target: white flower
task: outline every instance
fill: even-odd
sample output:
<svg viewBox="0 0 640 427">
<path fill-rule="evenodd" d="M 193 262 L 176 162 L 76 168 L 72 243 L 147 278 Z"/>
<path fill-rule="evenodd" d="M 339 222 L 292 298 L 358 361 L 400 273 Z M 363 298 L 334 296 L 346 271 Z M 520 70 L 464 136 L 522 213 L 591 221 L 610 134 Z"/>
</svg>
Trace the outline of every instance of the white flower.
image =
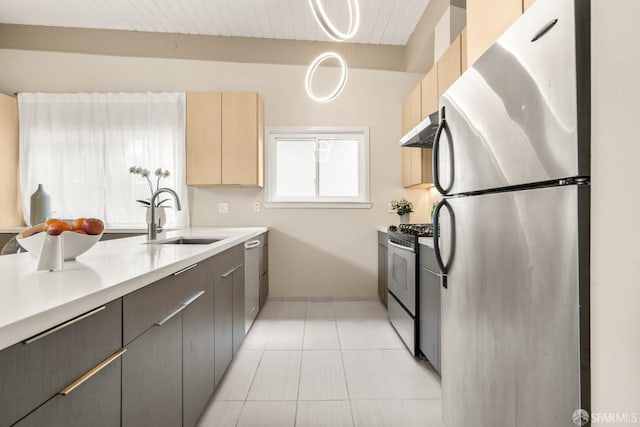
<svg viewBox="0 0 640 427">
<path fill-rule="evenodd" d="M 151 195 L 160 188 L 160 180 L 169 176 L 170 172 L 167 170 L 162 171 L 162 168 L 157 168 L 153 173 L 156 177 L 155 184 L 155 188 L 151 178 L 150 177 L 152 172 L 151 171 L 145 168 L 137 166 L 133 166 L 129 168 L 130 173 L 136 174 L 146 179 Z M 145 200 L 137 200 L 141 205 L 148 207 L 150 198 Z M 156 206 L 160 206 L 166 200 L 158 201 Z"/>
</svg>

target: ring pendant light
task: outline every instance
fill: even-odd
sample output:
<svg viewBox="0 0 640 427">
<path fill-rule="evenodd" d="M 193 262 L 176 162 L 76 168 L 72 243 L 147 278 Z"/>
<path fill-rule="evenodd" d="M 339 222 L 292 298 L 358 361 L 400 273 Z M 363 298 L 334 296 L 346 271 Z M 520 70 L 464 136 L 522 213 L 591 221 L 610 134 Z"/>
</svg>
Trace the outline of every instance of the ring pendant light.
<svg viewBox="0 0 640 427">
<path fill-rule="evenodd" d="M 349 27 L 346 33 L 342 32 L 335 27 L 327 15 L 323 5 L 321 4 L 322 0 L 309 0 L 310 5 L 315 18 L 318 23 L 327 36 L 336 41 L 342 41 L 350 39 L 357 33 L 360 23 L 360 12 L 358 2 L 358 0 L 347 0 L 350 18 L 349 21 Z"/>
<path fill-rule="evenodd" d="M 324 52 L 315 59 L 310 65 L 306 75 L 305 84 L 306 90 L 310 98 L 317 102 L 324 103 L 331 101 L 341 93 L 345 86 L 348 74 L 347 65 L 340 55 L 334 52 Z M 340 65 L 340 78 L 336 87 L 328 95 L 320 97 L 314 94 L 312 88 L 312 81 L 316 70 L 321 64 L 330 59 L 336 59 Z"/>
</svg>

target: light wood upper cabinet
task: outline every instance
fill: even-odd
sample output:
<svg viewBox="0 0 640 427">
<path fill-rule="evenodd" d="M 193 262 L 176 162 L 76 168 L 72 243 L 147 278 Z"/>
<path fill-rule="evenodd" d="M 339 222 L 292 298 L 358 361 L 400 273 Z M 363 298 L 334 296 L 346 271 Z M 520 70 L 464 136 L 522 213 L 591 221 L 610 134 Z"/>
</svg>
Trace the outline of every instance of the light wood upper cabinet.
<svg viewBox="0 0 640 427">
<path fill-rule="evenodd" d="M 407 133 L 415 127 L 421 120 L 421 89 L 419 83 L 418 86 L 408 95 L 403 104 L 402 119 L 402 131 L 403 135 Z"/>
<path fill-rule="evenodd" d="M 411 164 L 412 162 L 411 157 L 413 149 L 409 148 L 402 147 L 400 148 L 401 152 L 401 159 L 402 181 L 402 187 L 406 188 L 411 186 L 412 179 L 411 174 Z"/>
<path fill-rule="evenodd" d="M 233 186 L 263 186 L 263 102 L 258 93 L 222 93 L 222 184 Z"/>
<path fill-rule="evenodd" d="M 221 93 L 216 92 L 208 93 L 187 93 L 186 100 L 187 119 L 186 124 L 186 136 L 187 184 L 193 186 L 199 186 L 218 185 L 222 184 L 222 168 L 220 167 L 222 159 L 222 134 Z"/>
<path fill-rule="evenodd" d="M 467 29 L 468 33 L 467 58 L 468 64 L 473 64 L 498 38 L 523 12 L 523 0 L 467 0 Z M 524 0 L 526 5 L 532 0 Z"/>
<path fill-rule="evenodd" d="M 411 130 L 424 118 L 423 115 L 429 114 L 437 109 L 437 97 L 435 92 L 435 88 L 430 88 L 434 80 L 437 85 L 437 72 L 427 76 L 426 88 L 423 86 L 424 81 L 418 84 L 405 100 L 403 107 L 403 135 Z M 404 188 L 424 188 L 429 187 L 432 180 L 431 175 L 431 150 L 404 147 L 401 148 L 402 154 L 402 184 Z M 435 109 L 424 114 L 425 108 L 432 107 L 434 103 L 435 98 Z M 427 106 L 425 106 L 425 88 L 428 99 Z"/>
<path fill-rule="evenodd" d="M 466 26 L 463 30 L 460 35 L 461 45 L 461 72 L 464 73 L 468 68 L 468 60 L 467 55 L 468 57 L 467 46 L 467 33 Z"/>
<path fill-rule="evenodd" d="M 409 95 L 403 103 L 403 134 L 407 133 L 428 115 L 438 110 L 439 97 L 451 86 L 461 74 L 462 60 L 461 56 L 462 48 L 462 36 L 458 36 L 444 54 L 438 63 L 428 72 L 420 83 Z M 433 185 L 432 170 L 432 150 L 421 148 L 402 148 L 402 183 L 404 188 L 428 188 Z"/>
<path fill-rule="evenodd" d="M 461 76 L 461 36 L 458 36 L 452 43 L 442 56 L 437 65 L 438 71 L 438 98 Z"/>
<path fill-rule="evenodd" d="M 536 0 L 523 0 L 523 12 L 527 10 L 535 1 Z"/>
<path fill-rule="evenodd" d="M 0 226 L 19 226 L 24 224 L 19 196 L 19 184 L 18 165 L 19 161 L 18 152 L 19 143 L 18 108 L 16 98 L 2 94 L 0 94 L 0 152 L 2 152 L 2 156 L 0 156 Z"/>
<path fill-rule="evenodd" d="M 187 157 L 187 185 L 201 187 L 222 186 L 262 187 L 264 178 L 263 101 L 258 93 L 228 93 L 210 92 L 208 93 L 187 93 L 186 145 Z"/>
<path fill-rule="evenodd" d="M 404 188 L 428 188 L 432 186 L 431 154 L 432 150 L 428 149 L 409 147 L 402 147 L 402 183 Z"/>
<path fill-rule="evenodd" d="M 438 110 L 438 67 L 434 66 L 426 75 L 421 82 L 421 116 L 423 120 L 430 114 Z"/>
<path fill-rule="evenodd" d="M 423 149 L 419 148 L 401 148 L 402 156 L 402 185 L 406 188 L 419 188 L 419 186 L 425 185 L 425 180 L 431 181 L 430 175 L 427 177 L 426 172 L 423 167 Z M 418 84 L 405 100 L 403 104 L 403 112 L 402 132 L 405 134 L 414 128 L 422 119 L 422 95 L 421 84 Z"/>
</svg>

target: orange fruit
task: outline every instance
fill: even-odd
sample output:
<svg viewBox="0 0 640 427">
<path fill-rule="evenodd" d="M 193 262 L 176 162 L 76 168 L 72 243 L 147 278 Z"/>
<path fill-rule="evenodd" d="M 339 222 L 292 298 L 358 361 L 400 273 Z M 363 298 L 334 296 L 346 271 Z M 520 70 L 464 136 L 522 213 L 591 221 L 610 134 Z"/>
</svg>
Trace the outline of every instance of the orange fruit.
<svg viewBox="0 0 640 427">
<path fill-rule="evenodd" d="M 72 226 L 68 223 L 64 221 L 55 219 L 51 219 L 46 221 L 47 229 L 47 233 L 51 235 L 58 235 L 65 231 L 72 231 Z"/>
<path fill-rule="evenodd" d="M 84 221 L 86 219 L 81 217 L 74 220 L 72 224 L 72 230 L 76 231 L 81 230 L 82 230 Z"/>
</svg>

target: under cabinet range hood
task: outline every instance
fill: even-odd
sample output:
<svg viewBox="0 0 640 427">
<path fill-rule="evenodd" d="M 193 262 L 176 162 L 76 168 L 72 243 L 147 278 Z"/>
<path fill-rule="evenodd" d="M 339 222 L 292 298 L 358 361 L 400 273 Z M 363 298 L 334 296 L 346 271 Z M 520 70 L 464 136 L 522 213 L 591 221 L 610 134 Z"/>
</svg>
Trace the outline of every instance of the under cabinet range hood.
<svg viewBox="0 0 640 427">
<path fill-rule="evenodd" d="M 434 139 L 439 123 L 439 116 L 438 111 L 430 114 L 421 122 L 404 136 L 400 140 L 400 146 L 405 147 L 432 148 Z"/>
</svg>

